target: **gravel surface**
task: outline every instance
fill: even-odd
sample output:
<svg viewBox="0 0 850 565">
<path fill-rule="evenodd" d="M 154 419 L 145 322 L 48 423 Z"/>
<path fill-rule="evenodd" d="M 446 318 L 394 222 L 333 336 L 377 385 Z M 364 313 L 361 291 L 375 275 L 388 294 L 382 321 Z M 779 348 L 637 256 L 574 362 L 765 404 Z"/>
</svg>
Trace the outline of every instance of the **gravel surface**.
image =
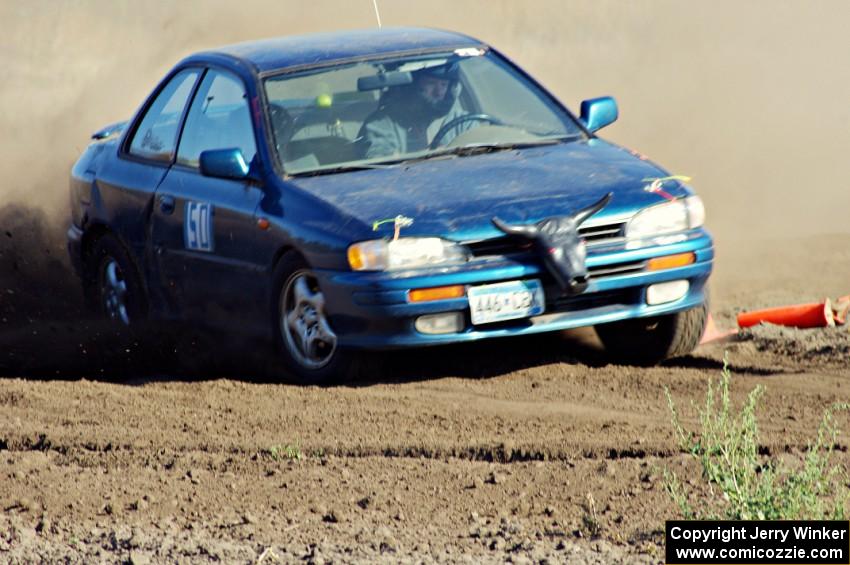
<svg viewBox="0 0 850 565">
<path fill-rule="evenodd" d="M 173 61 L 196 49 L 263 36 L 374 24 L 370 3 L 314 3 L 283 18 L 281 2 L 205 2 L 159 3 L 77 2 L 34 8 L 24 1 L 0 5 L 8 51 L 0 104 L 6 141 L 0 169 L 0 296 L 0 563 L 662 563 L 664 520 L 681 517 L 664 488 L 664 471 L 674 471 L 694 492 L 696 505 L 710 497 L 693 462 L 678 450 L 664 394 L 671 391 L 686 426 L 694 428 L 707 379 L 717 378 L 727 356 L 736 403 L 758 384 L 767 389 L 757 411 L 763 453 L 799 460 L 814 436 L 825 407 L 848 398 L 850 334 L 844 327 L 816 330 L 758 326 L 656 368 L 612 365 L 591 330 L 383 356 L 383 368 L 361 380 L 323 389 L 284 383 L 262 345 L 177 328 L 176 338 L 141 340 L 86 317 L 65 253 L 68 171 L 93 130 L 129 115 Z M 847 91 L 848 76 L 830 55 L 846 44 L 845 17 L 824 18 L 818 8 L 735 5 L 735 19 L 712 5 L 697 9 L 685 3 L 571 5 L 569 19 L 583 22 L 579 33 L 564 33 L 561 2 L 544 2 L 535 10 L 503 2 L 438 2 L 381 4 L 386 22 L 460 29 L 493 41 L 571 103 L 612 90 L 624 102 L 623 118 L 603 136 L 641 150 L 694 180 L 707 205 L 717 253 L 710 309 L 719 328 L 733 328 L 739 311 L 835 298 L 850 293 L 850 238 L 846 225 L 846 101 L 823 93 Z M 834 453 L 839 464 L 850 465 L 846 432 Z M 788 81 L 789 67 L 803 73 L 803 80 Z M 838 415 L 839 429 L 850 430 L 845 414 Z"/>
</svg>

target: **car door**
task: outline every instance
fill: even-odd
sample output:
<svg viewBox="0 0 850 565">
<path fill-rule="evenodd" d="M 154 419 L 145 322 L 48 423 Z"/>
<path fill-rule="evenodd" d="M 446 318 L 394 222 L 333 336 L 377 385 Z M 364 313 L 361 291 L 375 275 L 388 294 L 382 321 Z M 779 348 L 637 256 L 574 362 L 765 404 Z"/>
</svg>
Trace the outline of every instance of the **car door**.
<svg viewBox="0 0 850 565">
<path fill-rule="evenodd" d="M 184 317 L 230 326 L 242 320 L 255 320 L 261 304 L 263 267 L 255 244 L 257 228 L 254 213 L 263 195 L 262 188 L 252 181 L 217 178 L 202 175 L 199 168 L 199 158 L 202 151 L 237 147 L 241 149 L 246 162 L 250 163 L 256 155 L 256 143 L 245 86 L 240 78 L 226 71 L 211 68 L 205 74 L 189 109 L 179 143 L 176 160 L 157 189 L 152 216 L 152 242 L 161 282 L 174 309 Z"/>
<path fill-rule="evenodd" d="M 143 212 L 149 205 L 156 189 L 165 176 L 176 152 L 178 133 L 190 96 L 202 72 L 201 68 L 187 68 L 179 71 L 165 80 L 150 98 L 130 129 L 117 159 L 105 159 L 97 174 L 96 189 L 93 193 L 93 219 L 105 224 L 126 243 L 140 266 L 147 265 L 143 260 L 147 239 L 145 216 Z"/>
</svg>

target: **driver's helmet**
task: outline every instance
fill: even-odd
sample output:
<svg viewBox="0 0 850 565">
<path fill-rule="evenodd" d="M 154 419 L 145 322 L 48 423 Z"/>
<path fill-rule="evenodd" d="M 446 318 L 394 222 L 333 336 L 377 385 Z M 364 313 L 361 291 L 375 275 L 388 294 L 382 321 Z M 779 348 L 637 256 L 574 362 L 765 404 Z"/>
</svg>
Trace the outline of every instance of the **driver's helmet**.
<svg viewBox="0 0 850 565">
<path fill-rule="evenodd" d="M 430 115 L 434 118 L 446 115 L 451 109 L 457 97 L 457 87 L 459 74 L 457 62 L 448 62 L 440 65 L 430 66 L 412 72 L 414 89 Z"/>
<path fill-rule="evenodd" d="M 459 72 L 458 63 L 455 61 L 448 61 L 439 65 L 427 66 L 412 72 L 415 81 L 418 77 L 428 76 L 449 81 L 453 83 L 456 83 L 459 77 Z"/>
</svg>

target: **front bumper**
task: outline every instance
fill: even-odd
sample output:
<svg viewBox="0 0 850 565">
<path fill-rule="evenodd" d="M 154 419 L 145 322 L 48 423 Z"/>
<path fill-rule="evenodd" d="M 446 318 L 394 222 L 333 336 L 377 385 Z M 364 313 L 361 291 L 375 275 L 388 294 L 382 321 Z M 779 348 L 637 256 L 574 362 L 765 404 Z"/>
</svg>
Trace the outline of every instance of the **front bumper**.
<svg viewBox="0 0 850 565">
<path fill-rule="evenodd" d="M 714 251 L 711 237 L 703 230 L 698 230 L 681 242 L 637 249 L 613 248 L 591 251 L 587 260 L 588 268 L 602 274 L 591 277 L 589 287 L 579 296 L 568 298 L 560 297 L 552 278 L 533 256 L 486 258 L 456 267 L 387 273 L 383 272 L 315 271 L 325 297 L 327 310 L 342 346 L 354 348 L 384 349 L 466 342 L 489 338 L 523 335 L 588 326 L 628 319 L 674 313 L 702 305 L 707 299 L 705 286 L 713 267 Z M 543 314 L 529 318 L 475 326 L 470 323 L 469 303 L 466 297 L 420 303 L 408 303 L 408 290 L 449 285 L 476 285 L 531 278 L 541 279 L 546 295 L 546 309 Z M 606 274 L 604 268 L 627 264 L 631 265 L 656 257 L 693 251 L 696 259 L 691 265 L 657 271 L 640 270 L 623 274 Z M 457 333 L 435 335 L 419 333 L 413 325 L 418 316 L 445 312 L 462 312 L 466 323 L 464 329 Z M 690 285 L 687 294 L 675 301 L 651 306 L 646 303 L 646 288 L 654 283 L 686 279 Z"/>
</svg>

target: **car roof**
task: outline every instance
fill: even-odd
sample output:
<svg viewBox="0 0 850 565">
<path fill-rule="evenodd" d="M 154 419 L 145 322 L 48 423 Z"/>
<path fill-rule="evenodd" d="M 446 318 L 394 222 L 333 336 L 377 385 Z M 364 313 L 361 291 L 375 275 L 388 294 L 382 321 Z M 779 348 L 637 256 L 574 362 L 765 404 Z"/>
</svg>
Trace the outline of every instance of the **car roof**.
<svg viewBox="0 0 850 565">
<path fill-rule="evenodd" d="M 392 53 L 447 48 L 482 46 L 482 42 L 465 35 L 436 29 L 395 27 L 391 28 L 346 31 L 287 36 L 240 43 L 221 47 L 195 54 L 186 60 L 193 60 L 224 57 L 237 59 L 251 66 L 260 73 L 293 67 L 320 65 L 337 61 Z"/>
</svg>

